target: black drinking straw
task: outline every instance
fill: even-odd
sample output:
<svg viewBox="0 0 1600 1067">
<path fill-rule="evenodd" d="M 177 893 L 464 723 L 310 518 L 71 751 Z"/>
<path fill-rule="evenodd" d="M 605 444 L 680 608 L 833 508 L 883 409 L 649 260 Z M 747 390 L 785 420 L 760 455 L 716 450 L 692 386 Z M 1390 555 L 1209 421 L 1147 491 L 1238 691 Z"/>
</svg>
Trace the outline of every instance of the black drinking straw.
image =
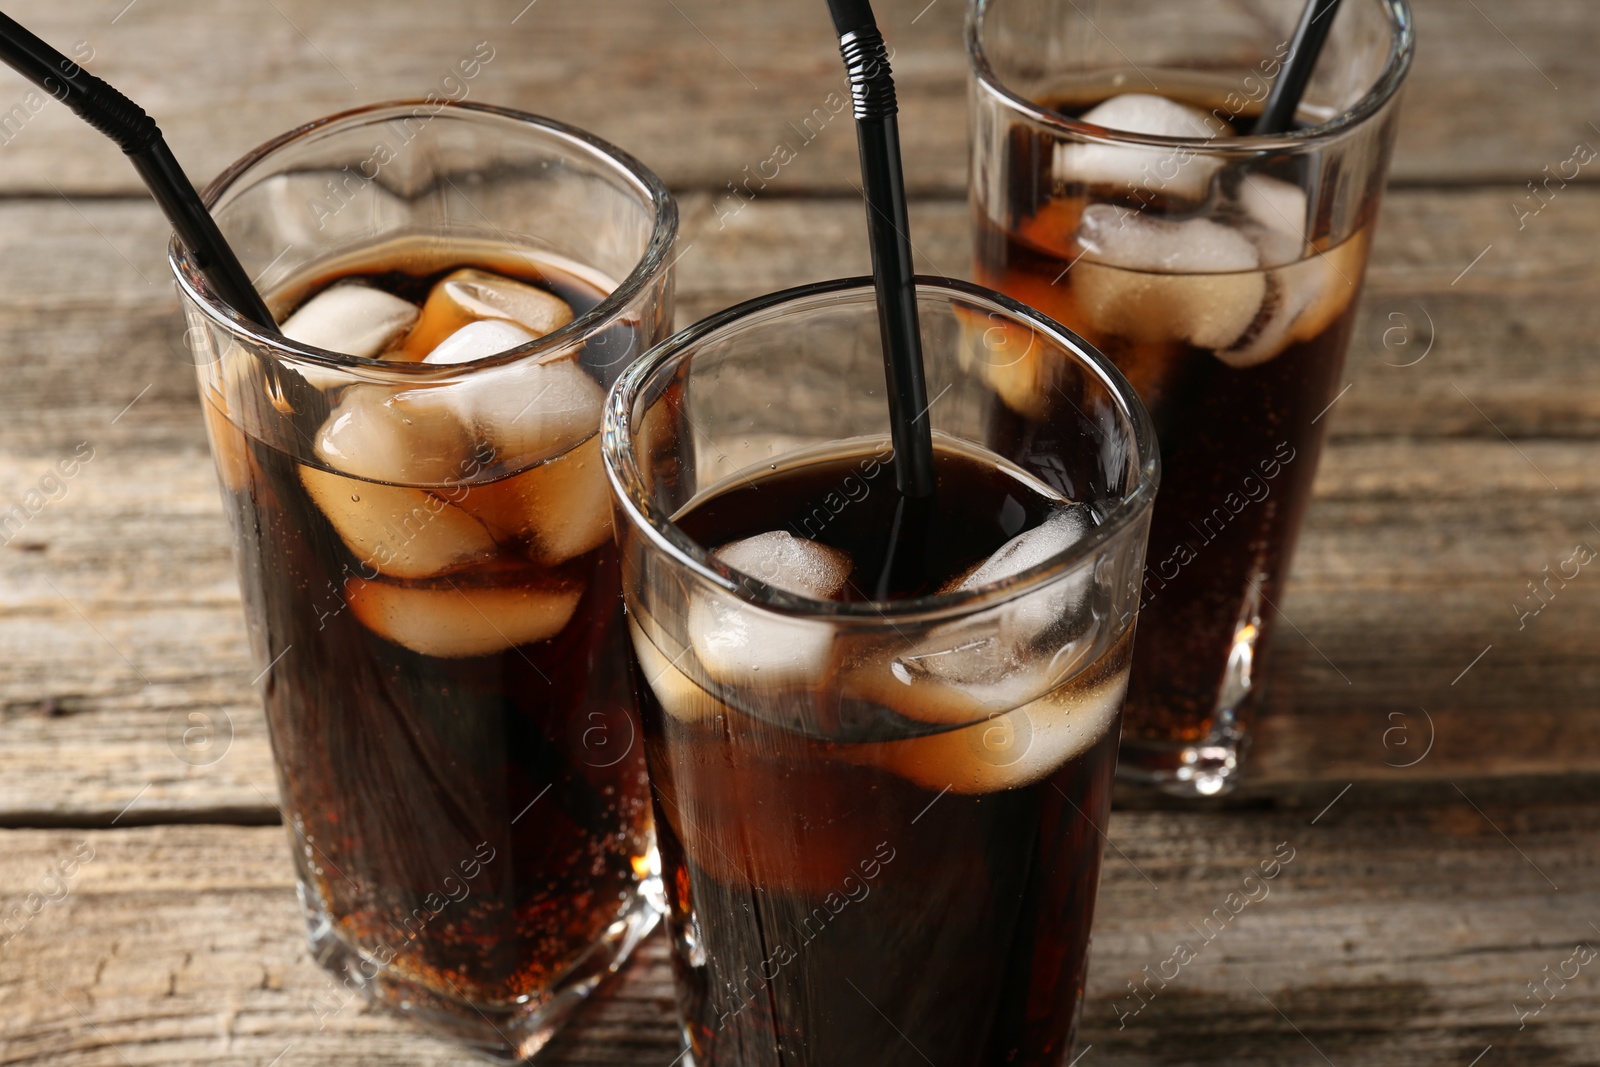
<svg viewBox="0 0 1600 1067">
<path fill-rule="evenodd" d="M 896 483 L 903 500 L 928 500 L 935 490 L 931 434 L 923 366 L 905 192 L 898 133 L 896 99 L 886 48 L 868 0 L 828 0 L 852 90 L 868 222 L 890 413 Z M 887 582 L 891 565 L 885 565 L 883 582 Z M 898 534 L 890 545 L 891 563 Z"/>
<path fill-rule="evenodd" d="M 9 17 L 0 12 L 0 59 L 51 95 L 118 144 L 130 159 L 208 281 L 227 304 L 257 325 L 273 333 L 279 332 L 273 318 L 164 140 L 155 120 L 112 86 L 89 73 Z"/>
<path fill-rule="evenodd" d="M 1280 134 L 1290 129 L 1339 7 L 1341 0 L 1308 0 L 1294 37 L 1287 60 L 1274 84 L 1252 133 L 1259 135 Z"/>
</svg>

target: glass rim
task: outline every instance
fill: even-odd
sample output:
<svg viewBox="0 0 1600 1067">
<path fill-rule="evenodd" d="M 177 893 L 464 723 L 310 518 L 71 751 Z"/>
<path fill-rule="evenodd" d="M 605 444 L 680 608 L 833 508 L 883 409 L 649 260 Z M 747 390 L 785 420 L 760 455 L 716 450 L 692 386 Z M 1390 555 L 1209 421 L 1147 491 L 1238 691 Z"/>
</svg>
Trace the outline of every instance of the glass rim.
<svg viewBox="0 0 1600 1067">
<path fill-rule="evenodd" d="M 985 18 L 997 0 L 971 0 L 965 24 L 965 41 L 970 70 L 979 85 L 1037 124 L 1058 129 L 1088 143 L 1186 149 L 1224 155 L 1305 151 L 1359 126 L 1383 109 L 1400 90 L 1415 56 L 1415 32 L 1410 0 L 1377 0 L 1391 15 L 1390 53 L 1382 73 L 1356 104 L 1326 121 L 1313 126 L 1272 135 L 1245 135 L 1225 139 L 1138 134 L 1095 125 L 1051 111 L 1012 90 L 997 74 L 990 63 L 983 42 Z"/>
<path fill-rule="evenodd" d="M 1123 539 L 1151 507 L 1160 481 L 1160 457 L 1152 419 L 1131 384 L 1107 357 L 1066 327 L 1027 305 L 977 284 L 950 278 L 916 275 L 917 293 L 949 294 L 983 302 L 1046 335 L 1088 367 L 1115 400 L 1129 427 L 1138 462 L 1138 482 L 1085 536 L 1067 549 L 1014 576 L 973 589 L 891 601 L 829 601 L 789 592 L 714 559 L 709 549 L 689 537 L 651 498 L 630 442 L 632 410 L 648 387 L 717 333 L 750 317 L 791 304 L 876 300 L 875 281 L 868 275 L 809 283 L 757 297 L 712 314 L 654 346 L 625 370 L 608 394 L 601 427 L 601 454 L 619 509 L 658 549 L 700 579 L 753 605 L 792 617 L 861 622 L 933 621 L 967 614 L 1008 601 L 1068 575 L 1108 544 Z"/>
<path fill-rule="evenodd" d="M 653 208 L 653 228 L 645 250 L 631 271 L 595 306 L 562 327 L 516 348 L 469 362 L 444 366 L 359 357 L 306 345 L 265 331 L 194 284 L 192 258 L 175 234 L 169 242 L 168 265 L 184 297 L 214 323 L 256 345 L 326 369 L 349 372 L 356 378 L 429 381 L 453 378 L 561 352 L 607 329 L 633 300 L 670 265 L 667 259 L 677 237 L 679 215 L 676 201 L 662 179 L 630 153 L 585 130 L 558 120 L 515 109 L 482 103 L 411 99 L 379 102 L 341 111 L 300 125 L 262 143 L 225 168 L 200 194 L 209 209 L 244 175 L 282 149 L 341 127 L 357 127 L 402 114 L 414 116 L 418 108 L 430 108 L 430 121 L 449 115 L 453 121 L 484 116 L 538 129 L 605 161 L 633 184 L 642 201 Z"/>
</svg>

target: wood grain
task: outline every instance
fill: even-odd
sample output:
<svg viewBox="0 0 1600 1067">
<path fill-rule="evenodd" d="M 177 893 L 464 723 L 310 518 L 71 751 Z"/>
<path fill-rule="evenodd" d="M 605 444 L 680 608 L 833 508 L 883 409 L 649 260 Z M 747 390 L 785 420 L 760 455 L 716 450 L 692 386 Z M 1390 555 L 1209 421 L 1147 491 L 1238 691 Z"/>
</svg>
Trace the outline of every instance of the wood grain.
<svg viewBox="0 0 1600 1067">
<path fill-rule="evenodd" d="M 1328 418 L 1337 436 L 1592 437 L 1600 433 L 1600 362 L 1594 358 L 1600 308 L 1588 295 L 1600 276 L 1587 251 L 1600 243 L 1600 190 L 1572 189 L 1520 232 L 1504 190 L 1393 191 L 1384 207 L 1362 310 L 1347 363 L 1351 388 Z M 113 450 L 195 449 L 202 441 L 188 356 L 165 272 L 165 228 L 153 206 L 119 201 L 66 204 L 0 202 L 0 362 L 8 376 L 0 401 L 0 448 L 51 462 L 89 436 Z M 868 271 L 862 204 L 857 198 L 759 200 L 734 216 L 720 218 L 706 194 L 684 198 L 679 270 L 680 323 L 782 286 Z M 970 274 L 969 222 L 962 202 L 934 200 L 916 203 L 912 216 L 919 271 L 957 276 Z"/>
<path fill-rule="evenodd" d="M 1399 1063 L 1460 1067 L 1492 1042 L 1500 1064 L 1583 1064 L 1600 1036 L 1596 977 L 1584 974 L 1519 1033 L 1512 1004 L 1529 981 L 1595 935 L 1585 920 L 1600 913 L 1594 837 L 1600 829 L 1592 796 L 1536 803 L 1449 791 L 1399 807 L 1377 787 L 1358 787 L 1319 817 L 1332 789 L 1314 807 L 1278 812 L 1124 812 L 1112 817 L 1082 1035 L 1098 1063 L 1260 1065 L 1317 1061 L 1308 1041 L 1340 1067 Z M 352 1000 L 307 959 L 281 828 L 163 826 L 109 831 L 0 831 L 0 899 L 10 911 L 84 842 L 93 852 L 58 903 L 46 905 L 0 953 L 0 1063 L 68 1067 L 109 1064 L 283 1063 L 304 1067 L 339 1064 L 443 1065 L 468 1062 L 460 1053 Z M 657 937 L 540 1061 L 552 1065 L 609 1064 L 666 1067 L 677 1054 L 663 939 Z M 1194 930 L 1279 845 L 1292 857 L 1268 892 L 1206 943 Z M 1125 986 L 1168 958 L 1180 939 L 1198 947 L 1198 957 L 1140 1010 Z"/>
<path fill-rule="evenodd" d="M 67 52 L 80 44 L 86 67 L 121 88 L 157 117 L 189 173 L 204 182 L 252 147 L 303 122 L 364 103 L 443 92 L 554 116 L 597 132 L 639 156 L 677 188 L 722 191 L 787 143 L 798 153 L 773 185 L 790 194 L 847 190 L 855 172 L 853 135 L 833 121 L 809 142 L 796 130 L 844 81 L 825 11 L 811 0 L 780 0 L 753 7 L 738 0 L 684 0 L 671 4 L 616 0 L 569 3 L 481 0 L 442 4 L 403 0 L 382 5 L 250 0 L 94 0 L 74 5 L 22 0 L 11 14 Z M 1588 48 L 1593 12 L 1585 0 L 1415 0 L 1420 53 L 1406 92 L 1403 131 L 1393 173 L 1401 183 L 1500 183 L 1517 188 L 1568 158 L 1577 141 L 1599 141 L 1588 106 L 1600 88 Z M 959 194 L 966 182 L 966 66 L 961 33 L 963 0 L 879 0 L 879 20 L 894 48 L 908 178 L 917 193 Z M 17 114 L 0 132 L 0 191 L 47 197 L 136 193 L 136 178 L 116 151 L 57 104 L 28 107 L 28 84 L 0 70 L 0 117 Z M 495 56 L 468 82 L 445 84 L 481 41 Z"/>
</svg>

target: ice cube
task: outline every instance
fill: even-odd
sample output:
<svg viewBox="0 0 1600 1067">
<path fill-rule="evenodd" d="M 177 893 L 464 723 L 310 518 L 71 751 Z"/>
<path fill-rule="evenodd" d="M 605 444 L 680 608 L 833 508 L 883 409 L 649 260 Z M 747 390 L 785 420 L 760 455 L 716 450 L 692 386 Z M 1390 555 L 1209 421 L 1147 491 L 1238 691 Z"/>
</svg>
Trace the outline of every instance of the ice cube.
<svg viewBox="0 0 1600 1067">
<path fill-rule="evenodd" d="M 552 566 L 597 548 L 611 539 L 612 503 L 600 453 L 600 440 L 597 432 L 582 444 L 517 475 L 488 484 L 472 486 L 460 505 L 505 538 L 521 538 L 530 542 L 532 558 Z"/>
<path fill-rule="evenodd" d="M 1237 193 L 1238 207 L 1250 227 L 1249 234 L 1258 246 L 1262 266 L 1273 267 L 1289 265 L 1299 261 L 1308 242 L 1306 233 L 1308 204 L 1305 192 L 1296 186 L 1281 180 L 1246 174 L 1240 184 Z"/>
<path fill-rule="evenodd" d="M 1246 332 L 1231 346 L 1216 351 L 1217 357 L 1230 366 L 1241 369 L 1261 364 L 1280 354 L 1292 341 L 1292 327 L 1304 310 L 1316 297 L 1322 283 L 1322 269 L 1314 263 L 1304 263 L 1269 273 L 1266 296 L 1261 310 Z"/>
<path fill-rule="evenodd" d="M 819 599 L 831 599 L 844 589 L 852 567 L 849 555 L 841 550 L 799 537 L 785 531 L 771 531 L 727 544 L 713 553 L 716 558 L 730 567 L 756 578 L 766 584 L 793 594 Z"/>
<path fill-rule="evenodd" d="M 602 388 L 568 354 L 471 372 L 457 380 L 423 384 L 398 392 L 376 386 L 358 385 L 348 389 L 318 435 L 317 453 L 330 467 L 361 478 L 410 485 L 439 485 L 460 480 L 465 473 L 493 464 L 529 465 L 567 451 L 596 433 L 604 400 Z M 526 332 L 509 323 L 483 321 L 458 333 L 487 328 L 502 340 L 524 343 Z M 479 343 L 469 338 L 455 354 Z M 517 331 L 519 341 L 503 331 Z"/>
<path fill-rule="evenodd" d="M 674 718 L 687 723 L 709 720 L 730 713 L 729 709 L 686 675 L 678 666 L 688 654 L 688 649 L 682 650 L 670 659 L 646 633 L 637 612 L 630 608 L 629 627 L 641 674 L 665 712 Z"/>
<path fill-rule="evenodd" d="M 956 586 L 959 591 L 972 590 L 1009 579 L 1066 552 L 1089 532 L 1094 524 L 1088 508 L 1078 504 L 1069 504 L 1054 511 L 1041 524 L 1018 535 L 1001 547 Z M 1001 640 L 1015 646 L 1031 642 L 1049 629 L 1080 610 L 1093 582 L 1093 567 L 1082 567 L 1073 573 L 1018 598 L 999 611 Z"/>
<path fill-rule="evenodd" d="M 444 658 L 462 658 L 489 654 L 519 645 L 546 640 L 558 634 L 570 620 L 584 592 L 582 586 L 569 583 L 543 588 L 531 588 L 521 584 L 501 586 L 452 583 L 447 578 L 444 585 L 410 586 L 378 581 L 352 583 L 348 602 L 356 615 L 369 631 L 420 654 Z"/>
<path fill-rule="evenodd" d="M 1100 741 L 1116 720 L 1126 689 L 1128 672 L 1125 666 L 1115 674 L 1083 684 L 1071 681 L 1024 705 L 991 716 L 966 727 L 935 734 L 896 741 L 839 747 L 844 757 L 854 762 L 876 765 L 935 793 L 946 789 L 959 794 L 980 794 L 1022 787 L 1041 780 Z"/>
<path fill-rule="evenodd" d="M 1145 189 L 1191 200 L 1205 200 L 1212 178 L 1223 162 L 1186 148 L 1058 141 L 1054 151 L 1055 179 L 1058 183 Z M 1137 134 L 1205 140 L 1234 135 L 1230 125 L 1210 113 L 1149 94 L 1125 94 L 1108 99 L 1081 115 L 1080 121 L 1115 131 Z"/>
<path fill-rule="evenodd" d="M 1096 330 L 1126 338 L 1140 345 L 1177 340 L 1210 349 L 1224 348 L 1236 342 L 1254 321 L 1266 294 L 1267 285 L 1255 245 L 1239 231 L 1207 219 L 1169 220 L 1099 203 L 1084 210 L 1078 235 L 1085 257 L 1071 268 L 1072 283 L 1086 321 Z"/>
<path fill-rule="evenodd" d="M 1089 531 L 1094 524 L 1087 508 L 1079 504 L 1069 504 L 1054 511 L 1038 525 L 1015 536 L 970 572 L 949 591 L 972 590 L 1012 578 L 1066 552 Z"/>
<path fill-rule="evenodd" d="M 230 492 L 243 492 L 258 473 L 246 434 L 211 402 L 203 400 L 202 407 L 219 476 L 226 490 Z"/>
<path fill-rule="evenodd" d="M 1363 230 L 1339 244 L 1315 255 L 1309 262 L 1316 263 L 1320 272 L 1320 283 L 1313 298 L 1309 301 L 1295 324 L 1293 339 L 1308 342 L 1319 335 L 1347 310 L 1358 294 L 1365 270 L 1370 230 Z"/>
<path fill-rule="evenodd" d="M 1081 568 L 960 621 L 938 626 L 910 644 L 885 656 L 867 656 L 852 666 L 843 683 L 849 696 L 889 707 L 908 718 L 935 723 L 967 723 L 1029 703 L 1047 693 L 1076 668 L 1092 641 L 1081 616 L 1094 578 L 1092 565 Z M 1012 578 L 1069 550 L 1093 527 L 1093 519 L 1083 505 L 1069 504 L 1052 513 L 1043 523 L 1018 535 L 967 574 L 947 584 L 943 592 L 975 589 Z"/>
<path fill-rule="evenodd" d="M 776 687 L 814 682 L 827 672 L 835 628 L 824 622 L 789 617 L 721 594 L 702 594 L 691 599 L 687 624 L 692 645 L 706 674 L 719 683 L 744 687 Z M 712 554 L 723 563 L 777 589 L 817 599 L 829 599 L 843 590 L 852 568 L 847 553 L 780 531 L 774 531 L 728 544 Z"/>
<path fill-rule="evenodd" d="M 525 465 L 559 454 L 586 440 L 598 430 L 605 394 L 599 384 L 585 373 L 571 352 L 558 357 L 513 363 L 475 373 L 450 387 L 476 439 L 488 442 L 499 462 Z"/>
<path fill-rule="evenodd" d="M 470 323 L 480 320 L 500 320 L 516 323 L 537 337 L 553 332 L 573 320 L 573 311 L 567 303 L 550 292 L 506 277 L 475 269 L 468 268 L 454 272 L 435 284 L 423 306 L 420 317 L 401 346 L 400 357 L 420 361 L 446 338 Z"/>
<path fill-rule="evenodd" d="M 1178 272 L 1224 273 L 1258 270 L 1261 258 L 1252 243 L 1239 231 L 1207 219 L 1172 220 L 1106 204 L 1086 206 L 1080 218 L 1078 241 L 1092 261 L 1136 271 L 1169 273 Z"/>
<path fill-rule="evenodd" d="M 1348 308 L 1358 290 L 1365 259 L 1365 238 L 1357 236 L 1326 252 L 1315 252 L 1308 258 L 1268 273 L 1268 293 L 1260 312 L 1245 333 L 1233 344 L 1216 352 L 1217 357 L 1234 368 L 1247 368 L 1272 360 L 1292 344 L 1314 339 Z"/>
<path fill-rule="evenodd" d="M 365 480 L 410 485 L 442 485 L 458 480 L 473 466 L 468 435 L 450 387 L 422 387 L 398 393 L 377 385 L 358 385 L 348 389 L 318 433 L 314 451 L 330 467 Z"/>
<path fill-rule="evenodd" d="M 840 687 L 847 698 L 886 707 L 912 721 L 941 724 L 971 724 L 1043 697 L 1061 677 L 1048 671 L 1051 658 L 1047 653 L 1029 661 L 1018 657 L 1016 649 L 1000 640 L 998 626 L 992 623 L 967 634 L 947 631 L 936 638 L 924 639 L 897 654 L 866 658 L 852 665 L 843 676 Z"/>
<path fill-rule="evenodd" d="M 495 543 L 482 524 L 441 497 L 421 490 L 360 481 L 302 464 L 300 478 L 316 506 L 325 515 L 350 551 L 363 563 L 387 575 L 400 578 L 419 578 L 443 574 L 472 562 L 486 560 L 495 554 Z"/>
<path fill-rule="evenodd" d="M 535 335 L 513 323 L 500 320 L 484 320 L 473 322 L 451 333 L 425 356 L 422 362 L 430 364 L 447 365 L 467 363 L 509 351 L 536 339 Z"/>
<path fill-rule="evenodd" d="M 1015 321 L 993 321 L 986 315 L 957 307 L 955 311 L 960 328 L 957 355 L 961 368 L 981 378 L 1012 409 L 1040 422 L 1049 416 L 1056 399 L 1056 388 L 1065 360 L 1054 343 L 1041 340 L 1030 327 Z M 1065 284 L 1048 293 L 1053 299 L 1044 302 L 1036 292 L 1051 288 L 1030 282 L 1024 285 L 1025 291 L 1011 294 L 1073 329 L 1071 320 L 1058 317 L 1066 304 L 1076 304 Z"/>
<path fill-rule="evenodd" d="M 376 357 L 406 333 L 418 319 L 419 309 L 409 302 L 389 293 L 356 282 L 346 282 L 325 289 L 295 311 L 281 327 L 283 335 L 290 340 L 314 347 L 364 358 Z"/>
</svg>

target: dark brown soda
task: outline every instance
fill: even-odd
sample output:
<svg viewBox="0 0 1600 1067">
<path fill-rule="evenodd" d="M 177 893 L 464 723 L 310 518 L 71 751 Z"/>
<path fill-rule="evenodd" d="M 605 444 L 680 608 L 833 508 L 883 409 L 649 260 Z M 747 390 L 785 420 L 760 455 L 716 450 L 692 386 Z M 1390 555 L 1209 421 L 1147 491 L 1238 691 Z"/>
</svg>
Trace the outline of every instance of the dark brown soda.
<svg viewBox="0 0 1600 1067">
<path fill-rule="evenodd" d="M 779 702 L 796 720 L 780 725 L 763 695 L 724 692 L 726 713 L 694 722 L 669 714 L 647 689 L 643 712 L 682 1013 L 698 1067 L 925 1067 L 927 1061 L 987 1067 L 1040 1067 L 1064 1063 L 1072 1047 L 1099 869 L 1118 737 L 1113 710 L 1102 735 L 1061 764 L 1022 784 L 979 793 L 926 787 L 890 771 L 877 753 L 903 741 L 875 739 L 840 739 L 832 709 L 838 696 L 830 682 L 785 692 Z M 765 531 L 785 529 L 844 550 L 857 562 L 852 588 L 870 584 L 897 501 L 890 470 L 863 480 L 871 457 L 850 457 L 764 475 L 693 506 L 676 520 L 699 543 L 715 546 Z M 896 595 L 938 590 L 1059 505 L 1021 481 L 969 456 L 937 450 L 938 497 L 927 513 L 923 549 Z M 1116 695 L 1131 652 L 1126 636 L 1063 686 Z M 819 506 L 853 479 L 868 488 L 819 528 Z"/>
<path fill-rule="evenodd" d="M 1320 332 L 1256 366 L 1233 368 L 1209 350 L 1180 341 L 1143 342 L 1095 328 L 1076 301 L 1072 266 L 1084 252 L 1072 237 L 1085 202 L 1112 203 L 1134 212 L 1181 215 L 1198 206 L 1176 203 L 1149 191 L 1059 187 L 1052 173 L 1053 140 L 1019 124 L 1010 132 L 1007 225 L 998 227 L 984 210 L 975 211 L 977 280 L 1041 309 L 1098 347 L 1128 376 L 1154 417 L 1162 458 L 1162 480 L 1152 517 L 1144 592 L 1124 725 L 1127 736 L 1173 746 L 1207 737 L 1223 710 L 1247 722 L 1260 691 L 1263 663 L 1303 515 L 1309 503 L 1325 425 L 1317 419 L 1336 396 L 1358 301 L 1374 204 L 1364 205 L 1341 272 L 1352 284 L 1348 303 Z M 1218 708 L 1235 645 L 1253 645 L 1252 689 L 1237 708 Z M 1114 94 L 1108 91 L 1040 100 L 1047 109 L 1074 116 Z M 1164 86 L 1161 94 L 1217 114 L 1224 94 Z M 1319 253 L 1328 250 L 1325 219 L 1315 219 L 1309 237 Z M 1232 118 L 1236 132 L 1248 135 L 1258 104 Z M 1293 182 L 1296 174 L 1263 172 Z"/>
<path fill-rule="evenodd" d="M 1057 505 L 1016 476 L 957 451 L 936 448 L 936 491 L 932 503 L 914 505 L 901 542 L 893 547 L 889 535 L 901 504 L 888 454 L 779 469 L 755 482 L 741 482 L 701 503 L 674 521 L 699 544 L 720 545 L 776 529 L 846 552 L 854 562 L 851 599 L 869 599 L 889 561 L 891 546 L 904 558 L 894 564 L 888 599 L 935 594 L 946 582 L 972 568 L 1018 534 L 1041 524 Z M 827 502 L 844 498 L 835 511 Z"/>
<path fill-rule="evenodd" d="M 450 584 L 466 591 L 584 589 L 568 624 L 552 638 L 459 658 L 420 654 L 364 626 L 351 604 L 372 575 L 308 495 L 298 472 L 303 460 L 245 434 L 218 408 L 207 412 L 239 548 L 243 590 L 264 675 L 265 702 L 284 806 L 302 879 L 316 898 L 304 903 L 332 924 L 318 937 L 330 937 L 448 1000 L 502 1006 L 542 995 L 631 909 L 649 862 L 651 829 L 632 660 L 622 616 L 616 551 L 611 542 L 555 565 L 536 564 L 513 543 L 447 574 L 407 585 Z M 420 303 L 434 281 L 463 266 L 492 271 L 552 290 L 582 314 L 606 295 L 586 280 L 553 268 L 532 268 L 519 256 L 454 260 L 435 252 L 376 259 L 312 279 L 298 288 L 306 296 L 353 276 Z M 635 341 L 624 323 L 580 358 L 606 368 Z M 526 472 L 494 469 L 465 492 L 491 495 Z M 309 440 L 317 433 L 315 418 L 297 430 Z"/>
</svg>

